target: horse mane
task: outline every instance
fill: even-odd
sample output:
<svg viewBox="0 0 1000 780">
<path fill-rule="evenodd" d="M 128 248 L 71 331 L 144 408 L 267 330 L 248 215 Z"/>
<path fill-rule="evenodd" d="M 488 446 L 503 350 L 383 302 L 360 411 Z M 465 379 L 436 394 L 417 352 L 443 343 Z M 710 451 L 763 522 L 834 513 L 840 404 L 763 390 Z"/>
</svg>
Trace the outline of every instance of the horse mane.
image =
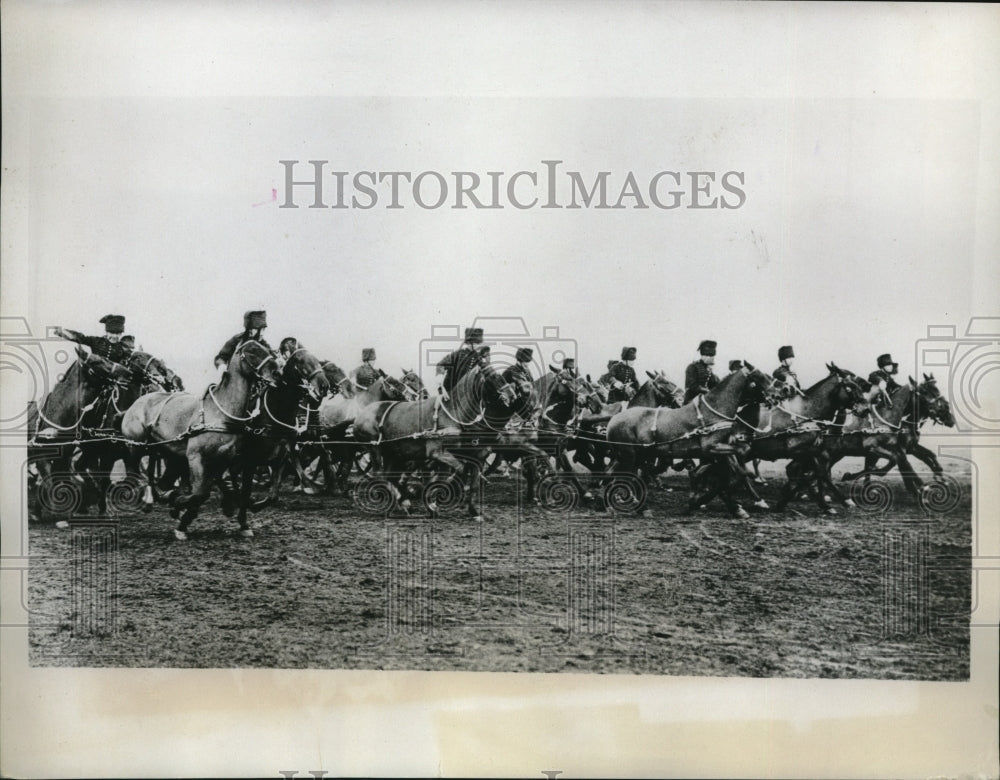
<svg viewBox="0 0 1000 780">
<path fill-rule="evenodd" d="M 825 377 L 816 382 L 811 386 L 804 390 L 804 393 L 808 395 L 814 391 L 823 384 L 828 381 L 833 377 L 837 375 L 832 372 Z"/>
</svg>

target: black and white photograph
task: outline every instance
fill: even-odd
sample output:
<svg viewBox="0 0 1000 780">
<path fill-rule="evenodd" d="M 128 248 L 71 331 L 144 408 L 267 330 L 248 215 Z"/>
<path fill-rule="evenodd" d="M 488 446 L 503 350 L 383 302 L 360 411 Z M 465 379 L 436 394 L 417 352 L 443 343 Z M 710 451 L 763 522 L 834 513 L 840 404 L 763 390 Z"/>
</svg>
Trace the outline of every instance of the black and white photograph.
<svg viewBox="0 0 1000 780">
<path fill-rule="evenodd" d="M 996 776 L 1000 530 L 995 479 L 1000 441 L 1000 156 L 1000 14 L 990 5 L 659 3 L 287 3 L 17 3 L 3 6 L 2 421 L 3 657 L 4 776 L 826 776 L 863 777 Z"/>
</svg>

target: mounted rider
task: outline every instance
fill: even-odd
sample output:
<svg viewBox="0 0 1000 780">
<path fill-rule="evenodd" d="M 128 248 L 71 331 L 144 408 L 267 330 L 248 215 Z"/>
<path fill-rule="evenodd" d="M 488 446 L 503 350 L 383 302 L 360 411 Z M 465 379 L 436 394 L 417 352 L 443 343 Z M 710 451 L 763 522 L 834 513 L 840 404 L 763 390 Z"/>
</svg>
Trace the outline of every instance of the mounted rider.
<svg viewBox="0 0 1000 780">
<path fill-rule="evenodd" d="M 893 392 L 901 386 L 893 379 L 898 371 L 898 363 L 894 362 L 890 353 L 884 353 L 877 358 L 878 369 L 869 375 L 868 380 L 873 387 L 869 394 L 869 401 L 873 400 L 881 392 L 890 407 L 891 406 L 890 397 Z"/>
<path fill-rule="evenodd" d="M 517 349 L 515 356 L 515 363 L 504 370 L 502 376 L 505 382 L 527 381 L 529 383 L 533 381 L 529 367 L 533 359 L 533 349 L 528 346 Z"/>
<path fill-rule="evenodd" d="M 230 338 L 219 351 L 214 360 L 216 368 L 224 371 L 238 348 L 246 341 L 255 341 L 273 353 L 274 351 L 263 337 L 263 332 L 267 325 L 266 311 L 260 310 L 245 311 L 244 318 L 244 330 Z"/>
<path fill-rule="evenodd" d="M 489 359 L 489 346 L 482 346 L 484 332 L 482 328 L 469 327 L 465 329 L 465 338 L 461 346 L 447 355 L 438 362 L 436 374 L 443 376 L 439 390 L 444 399 L 448 400 L 450 392 L 463 376 L 469 372 L 472 368 Z"/>
<path fill-rule="evenodd" d="M 608 396 L 608 403 L 622 402 L 630 400 L 635 394 L 639 387 L 636 372 L 630 363 L 636 359 L 637 351 L 636 347 L 624 346 L 621 351 L 621 360 L 608 368 L 611 376 L 610 389 Z"/>
<path fill-rule="evenodd" d="M 738 358 L 734 360 L 730 360 L 728 366 L 729 371 L 729 375 L 730 375 L 740 370 L 744 367 L 744 362 Z"/>
<path fill-rule="evenodd" d="M 779 348 L 778 353 L 778 358 L 781 364 L 772 372 L 772 376 L 795 390 L 799 394 L 803 393 L 796 373 L 792 369 L 792 365 L 795 358 L 793 346 L 787 345 Z"/>
<path fill-rule="evenodd" d="M 370 347 L 362 349 L 362 364 L 351 371 L 349 375 L 355 387 L 358 391 L 366 389 L 376 382 L 381 376 L 380 372 L 375 368 L 373 364 L 376 359 L 376 352 L 374 348 Z"/>
<path fill-rule="evenodd" d="M 699 343 L 698 351 L 700 357 L 687 366 L 685 374 L 685 395 L 682 403 L 689 403 L 696 397 L 707 392 L 716 386 L 720 380 L 712 370 L 717 347 L 717 342 L 710 340 L 705 340 Z"/>
<path fill-rule="evenodd" d="M 59 337 L 89 347 L 95 355 L 123 365 L 127 361 L 133 350 L 123 342 L 125 319 L 123 315 L 108 314 L 101 318 L 99 322 L 105 326 L 105 334 L 101 336 L 88 336 L 80 332 L 60 327 L 54 328 L 54 333 Z"/>
</svg>

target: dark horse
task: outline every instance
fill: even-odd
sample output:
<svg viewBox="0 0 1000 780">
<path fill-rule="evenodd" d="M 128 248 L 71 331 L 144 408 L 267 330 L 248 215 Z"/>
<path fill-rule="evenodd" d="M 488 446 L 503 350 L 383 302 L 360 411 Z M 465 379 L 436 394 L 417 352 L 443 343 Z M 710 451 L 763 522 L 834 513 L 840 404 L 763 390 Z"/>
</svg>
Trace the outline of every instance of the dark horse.
<svg viewBox="0 0 1000 780">
<path fill-rule="evenodd" d="M 355 436 L 376 444 L 381 472 L 396 482 L 397 492 L 401 486 L 401 475 L 414 470 L 436 472 L 447 481 L 464 474 L 463 489 L 467 491 L 466 506 L 470 517 L 481 518 L 481 511 L 476 502 L 483 463 L 494 445 L 501 441 L 508 423 L 532 392 L 531 382 L 524 380 L 508 382 L 487 362 L 481 361 L 464 375 L 452 389 L 447 400 L 441 397 L 410 402 L 383 402 L 367 406 L 355 420 Z M 429 501 L 429 510 L 436 512 L 434 501 Z"/>
<path fill-rule="evenodd" d="M 186 462 L 191 482 L 191 494 L 171 496 L 171 516 L 180 520 L 174 532 L 177 539 L 185 540 L 188 526 L 210 494 L 212 486 L 238 458 L 246 432 L 246 424 L 252 417 L 248 412 L 256 383 L 275 385 L 279 377 L 276 358 L 266 347 L 253 340 L 241 343 L 217 387 L 211 384 L 201 398 L 185 393 L 154 392 L 141 397 L 127 410 L 122 423 L 123 435 L 135 442 L 152 446 L 179 464 Z M 244 536 L 253 535 L 248 526 L 240 526 Z"/>
<path fill-rule="evenodd" d="M 78 360 L 69 366 L 62 380 L 55 385 L 40 404 L 29 404 L 28 417 L 28 458 L 29 472 L 34 469 L 38 475 L 34 492 L 40 500 L 40 509 L 62 518 L 56 523 L 60 527 L 67 527 L 66 520 L 82 502 L 84 494 L 82 477 L 72 473 L 72 459 L 78 443 L 87 430 L 99 426 L 112 397 L 127 383 L 130 375 L 126 367 L 85 351 L 77 347 Z"/>
<path fill-rule="evenodd" d="M 737 450 L 731 441 L 731 429 L 736 420 L 737 409 L 747 403 L 763 401 L 770 406 L 780 400 L 785 391 L 775 385 L 777 381 L 745 362 L 744 367 L 727 376 L 712 390 L 679 408 L 629 408 L 614 416 L 608 425 L 607 438 L 612 447 L 613 461 L 607 470 L 609 474 L 618 471 L 634 474 L 639 466 L 653 458 L 722 458 L 728 466 L 730 475 L 734 477 L 742 472 Z M 719 493 L 732 515 L 746 518 L 747 512 L 733 499 L 728 482 L 718 482 L 702 496 L 694 495 L 687 506 L 690 512 Z"/>
<path fill-rule="evenodd" d="M 856 375 L 829 362 L 827 376 L 803 392 L 797 393 L 784 401 L 777 407 L 763 410 L 758 402 L 740 410 L 733 434 L 750 442 L 749 457 L 771 461 L 797 458 L 817 468 L 823 453 L 824 432 L 842 410 L 851 409 L 859 417 L 867 412 L 868 404 L 865 392 Z M 820 490 L 814 495 L 819 507 L 831 514 L 836 514 Z M 792 496 L 791 483 L 787 483 L 777 508 L 783 508 Z M 755 494 L 748 480 L 748 488 Z"/>
<path fill-rule="evenodd" d="M 816 463 L 793 460 L 786 469 L 793 491 L 806 489 L 825 491 L 842 503 L 850 503 L 831 478 L 831 467 L 845 456 L 865 457 L 866 469 L 856 474 L 847 473 L 841 478 L 845 481 L 885 474 L 893 467 L 898 468 L 908 492 L 918 496 L 924 484 L 909 465 L 907 451 L 913 440 L 910 427 L 911 421 L 919 421 L 924 414 L 921 395 L 912 381 L 893 390 L 886 403 L 872 406 L 869 415 L 859 416 L 849 414 L 843 422 L 832 426 L 825 432 L 823 443 L 823 457 Z M 880 459 L 888 460 L 888 467 L 876 470 L 873 465 Z"/>
<path fill-rule="evenodd" d="M 301 345 L 286 358 L 278 385 L 265 387 L 260 398 L 259 414 L 255 418 L 241 449 L 237 469 L 241 476 L 238 520 L 241 528 L 248 528 L 247 511 L 251 508 L 255 511 L 276 502 L 285 469 L 290 459 L 294 445 L 302 430 L 298 424 L 302 407 L 316 409 L 330 387 L 324 368 L 316 357 Z M 256 468 L 262 465 L 272 465 L 268 496 L 259 502 L 250 504 Z"/>
<path fill-rule="evenodd" d="M 102 410 L 98 437 L 81 446 L 81 455 L 76 465 L 78 471 L 84 472 L 96 498 L 98 509 L 101 513 L 105 512 L 113 467 L 118 460 L 122 460 L 126 469 L 125 490 L 137 500 L 144 491 L 144 478 L 140 471 L 140 457 L 121 439 L 121 422 L 127 409 L 143 394 L 172 387 L 176 377 L 161 360 L 150 354 L 142 351 L 133 351 L 123 363 L 129 372 L 128 381 L 117 385 L 112 389 Z M 146 490 L 144 508 L 148 510 L 151 504 L 151 496 Z"/>
</svg>

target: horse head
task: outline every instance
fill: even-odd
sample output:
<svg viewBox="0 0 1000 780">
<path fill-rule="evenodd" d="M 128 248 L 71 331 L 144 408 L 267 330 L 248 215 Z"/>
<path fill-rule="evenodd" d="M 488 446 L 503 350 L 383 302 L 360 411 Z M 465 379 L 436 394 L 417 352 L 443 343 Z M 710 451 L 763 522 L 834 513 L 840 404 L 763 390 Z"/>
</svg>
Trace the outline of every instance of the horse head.
<svg viewBox="0 0 1000 780">
<path fill-rule="evenodd" d="M 334 395 L 339 393 L 346 398 L 350 398 L 354 396 L 356 391 L 345 372 L 337 365 L 329 361 L 321 361 L 322 368 L 327 379 L 330 395 Z"/>
<path fill-rule="evenodd" d="M 924 374 L 924 381 L 917 387 L 917 395 L 927 414 L 933 422 L 948 427 L 954 427 L 956 423 L 948 400 L 941 394 L 933 375 Z"/>
<path fill-rule="evenodd" d="M 383 394 L 386 396 L 386 400 L 395 401 L 401 401 L 406 400 L 408 387 L 400 380 L 392 376 L 385 375 L 378 381 L 382 383 Z"/>
<path fill-rule="evenodd" d="M 771 408 L 796 393 L 795 388 L 770 376 L 765 374 L 747 361 L 743 361 L 743 368 L 740 369 L 747 378 L 739 400 L 740 406 L 750 403 L 763 403 Z"/>
<path fill-rule="evenodd" d="M 249 340 L 240 344 L 234 356 L 234 360 L 230 361 L 230 368 L 235 363 L 237 371 L 246 379 L 255 379 L 272 387 L 277 386 L 281 373 L 281 367 L 276 357 L 272 352 L 257 341 Z"/>
<path fill-rule="evenodd" d="M 492 399 L 498 400 L 506 407 L 511 407 L 518 398 L 519 392 L 515 382 L 507 382 L 502 376 L 484 357 L 488 353 L 480 352 L 479 371 L 484 380 L 484 385 L 487 403 Z"/>
<path fill-rule="evenodd" d="M 601 411 L 603 403 L 597 390 L 591 381 L 589 376 L 585 377 L 576 377 L 575 388 L 575 400 L 577 408 L 586 408 L 592 413 L 597 413 Z"/>
<path fill-rule="evenodd" d="M 318 359 L 307 349 L 296 341 L 296 348 L 288 354 L 282 372 L 282 380 L 286 385 L 297 387 L 308 396 L 312 404 L 318 405 L 322 398 L 326 396 L 330 389 L 330 384 L 323 367 Z"/>
<path fill-rule="evenodd" d="M 866 383 L 853 372 L 839 368 L 832 360 L 827 366 L 831 376 L 836 378 L 837 382 L 836 393 L 834 397 L 834 402 L 837 409 L 849 409 L 855 417 L 864 417 L 870 412 L 870 404 L 867 394 L 869 387 L 865 387 Z"/>
<path fill-rule="evenodd" d="M 80 347 L 76 348 L 83 376 L 86 382 L 92 386 L 98 388 L 111 384 L 127 384 L 132 376 L 129 368 L 102 357 L 93 353 L 89 354 Z"/>
<path fill-rule="evenodd" d="M 133 351 L 124 365 L 130 369 L 132 381 L 144 385 L 154 385 L 162 389 L 169 385 L 168 374 L 168 369 L 162 361 L 148 353 L 141 351 Z"/>
<path fill-rule="evenodd" d="M 683 392 L 679 386 L 667 379 L 663 371 L 651 372 L 647 370 L 646 373 L 650 380 L 656 406 L 666 406 L 672 408 L 680 408 L 683 397 Z"/>
<path fill-rule="evenodd" d="M 166 379 L 170 388 L 175 391 L 182 391 L 185 389 L 183 379 L 167 366 L 166 371 Z"/>
<path fill-rule="evenodd" d="M 408 400 L 422 400 L 428 398 L 428 393 L 419 375 L 414 370 L 401 369 L 401 380 L 406 387 Z"/>
</svg>

